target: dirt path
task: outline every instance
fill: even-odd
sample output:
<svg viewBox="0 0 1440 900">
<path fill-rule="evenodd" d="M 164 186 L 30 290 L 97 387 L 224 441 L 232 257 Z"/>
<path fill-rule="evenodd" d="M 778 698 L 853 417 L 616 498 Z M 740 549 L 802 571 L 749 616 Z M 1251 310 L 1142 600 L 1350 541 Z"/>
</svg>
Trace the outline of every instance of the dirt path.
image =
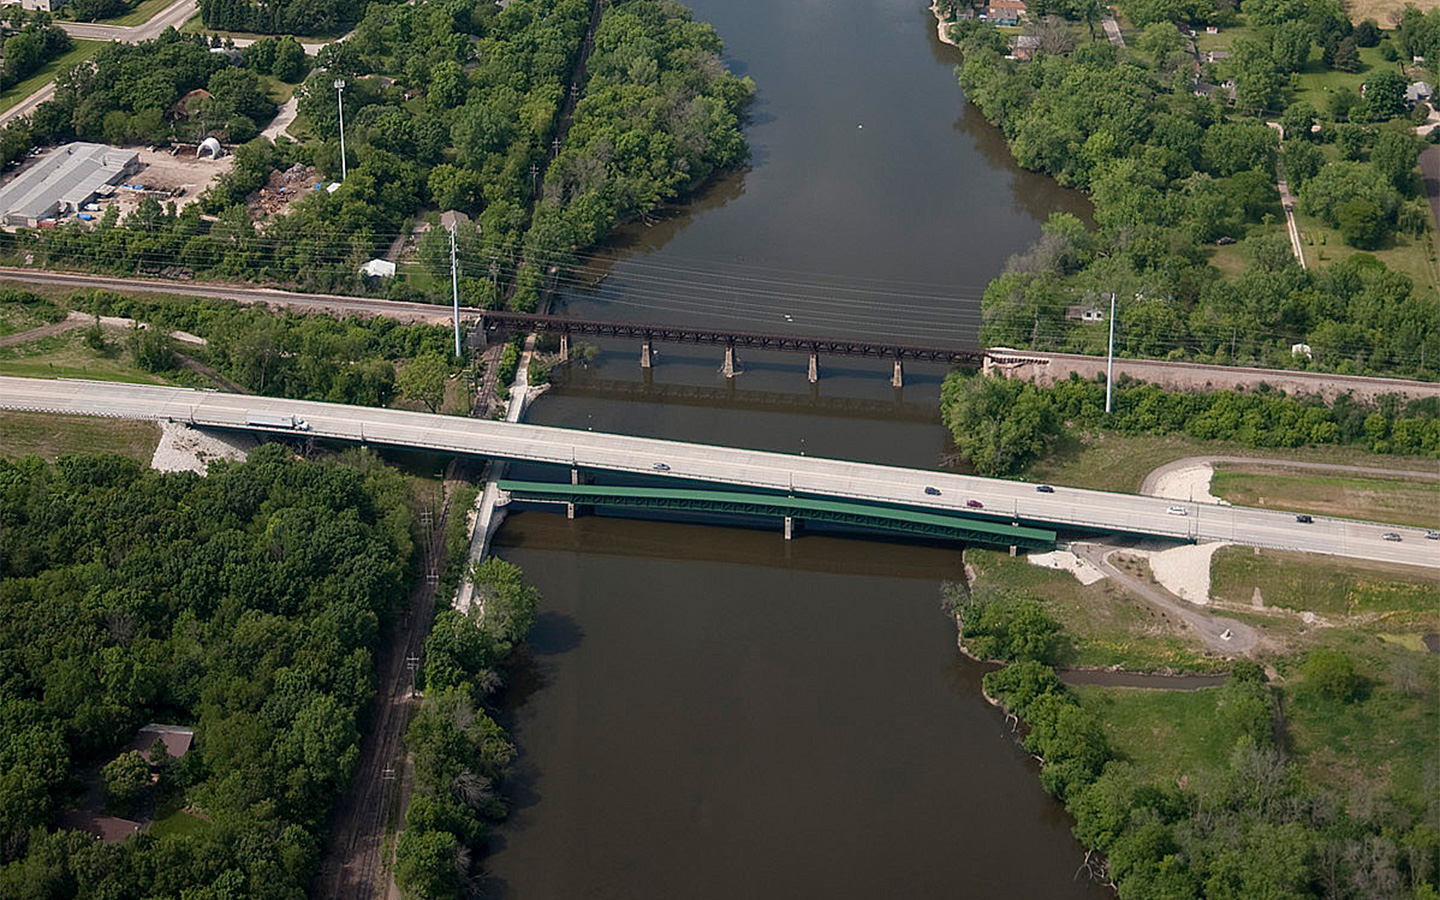
<svg viewBox="0 0 1440 900">
<path fill-rule="evenodd" d="M 1287 224 L 1287 230 L 1293 253 L 1302 268 L 1308 268 L 1304 255 L 1302 243 L 1294 215 L 1295 200 L 1289 189 L 1287 180 L 1281 175 L 1277 180 L 1277 186 Z M 1277 122 L 1267 122 L 1266 124 L 1277 131 L 1282 142 L 1284 138 L 1284 130 L 1282 125 Z"/>
<path fill-rule="evenodd" d="M 405 764 L 402 741 L 416 707 L 412 693 L 414 667 L 420 664 L 425 641 L 433 620 L 436 583 L 444 557 L 445 523 L 455 482 L 451 468 L 444 484 L 444 501 L 431 526 L 420 577 L 402 619 L 396 622 L 378 656 L 379 683 L 362 740 L 360 759 L 352 783 L 332 813 L 327 846 L 312 896 L 326 900 L 372 900 L 386 895 L 390 878 L 387 869 L 387 835 L 398 829 L 401 810 L 396 804 L 401 772 Z"/>
<path fill-rule="evenodd" d="M 1254 465 L 1281 468 L 1311 470 L 1394 478 L 1405 478 L 1423 480 L 1440 480 L 1440 462 L 1434 470 L 1427 471 L 1391 469 L 1353 465 L 1297 461 L 1259 457 L 1223 456 L 1199 456 L 1176 460 L 1156 468 L 1143 481 L 1140 493 L 1154 496 L 1157 484 L 1166 476 L 1177 471 L 1202 465 L 1229 464 Z"/>
<path fill-rule="evenodd" d="M 85 325 L 93 320 L 91 316 L 81 313 L 72 311 L 67 315 L 66 319 L 24 331 L 0 337 L 0 347 L 12 346 L 27 343 L 54 335 L 63 333 Z"/>
<path fill-rule="evenodd" d="M 1073 552 L 1102 570 L 1117 583 L 1180 621 L 1183 627 L 1191 629 L 1207 648 L 1229 655 L 1242 655 L 1251 653 L 1258 644 L 1258 634 L 1253 628 L 1236 620 L 1203 613 L 1158 587 L 1147 583 L 1120 569 L 1109 561 L 1109 557 L 1123 548 L 1097 542 L 1078 542 L 1070 546 Z"/>
</svg>

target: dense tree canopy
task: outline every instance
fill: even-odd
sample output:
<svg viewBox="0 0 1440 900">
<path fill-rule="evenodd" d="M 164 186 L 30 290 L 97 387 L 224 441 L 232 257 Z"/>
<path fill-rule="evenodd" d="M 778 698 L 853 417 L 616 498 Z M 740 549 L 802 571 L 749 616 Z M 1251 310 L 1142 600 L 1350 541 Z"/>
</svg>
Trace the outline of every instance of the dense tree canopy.
<svg viewBox="0 0 1440 900">
<path fill-rule="evenodd" d="M 1321 271 L 1289 264 L 1269 236 L 1283 216 L 1275 186 L 1280 161 L 1303 214 L 1314 215 L 1360 249 L 1386 248 L 1398 230 L 1420 235 L 1429 227 L 1417 200 L 1415 165 L 1418 148 L 1404 103 L 1405 79 L 1396 71 L 1378 68 L 1366 77 L 1364 98 L 1345 87 L 1332 92 L 1324 112 L 1303 101 L 1286 106 L 1292 74 L 1309 65 L 1312 45 L 1335 46 L 1349 35 L 1348 18 L 1335 0 L 1247 0 L 1243 7 L 1252 31 L 1234 37 L 1229 58 L 1204 67 L 1201 78 L 1234 80 L 1234 104 L 1217 101 L 1218 91 L 1196 91 L 1196 73 L 1175 41 L 1172 20 L 1210 21 L 1204 8 L 1157 10 L 1152 23 L 1138 42 L 1148 58 L 1102 43 L 1083 45 L 1071 53 L 1040 53 L 1030 63 L 1006 59 L 1004 41 L 988 24 L 968 22 L 955 27 L 965 56 L 957 75 L 968 97 L 1003 131 L 1018 162 L 1092 194 L 1096 231 L 1080 240 L 1066 215 L 1047 226 L 1041 249 L 1016 257 L 984 294 L 982 338 L 987 344 L 1088 352 L 1102 349 L 1106 331 L 1066 317 L 1069 307 L 1095 305 L 1110 291 L 1119 296 L 1118 338 L 1127 354 L 1429 376 L 1440 357 L 1440 305 L 1431 286 L 1417 286 L 1368 257 L 1355 257 Z M 1226 275 L 1210 264 L 1209 244 L 1244 242 L 1251 265 L 1242 273 Z M 1429 17 L 1407 12 L 1410 38 L 1417 46 L 1428 40 Z M 1295 343 L 1328 346 L 1313 359 L 1288 352 Z M 1278 114 L 1287 139 L 1281 155 L 1280 132 L 1254 116 Z M 1354 293 L 1361 284 L 1371 300 L 1355 305 Z M 1054 254 L 1054 245 L 1069 243 L 1073 251 Z"/>
<path fill-rule="evenodd" d="M 121 457 L 62 457 L 53 467 L 35 459 L 0 462 L 0 811 L 0 898 L 212 896 L 216 884 L 229 884 L 237 897 L 284 898 L 303 896 L 316 866 L 321 825 L 358 759 L 358 717 L 373 689 L 373 652 L 381 623 L 389 618 L 411 575 L 411 517 L 401 476 L 360 454 L 347 465 L 297 461 L 280 445 L 268 445 L 242 464 L 214 463 L 208 477 L 150 472 Z M 141 834 L 117 846 L 49 827 L 57 810 L 77 802 L 81 774 L 114 759 L 118 748 L 147 721 L 193 722 L 197 739 L 179 774 L 188 803 L 206 817 L 198 828 L 162 836 Z M 136 766 L 123 758 L 104 767 L 106 782 L 118 795 L 135 791 Z"/>
</svg>

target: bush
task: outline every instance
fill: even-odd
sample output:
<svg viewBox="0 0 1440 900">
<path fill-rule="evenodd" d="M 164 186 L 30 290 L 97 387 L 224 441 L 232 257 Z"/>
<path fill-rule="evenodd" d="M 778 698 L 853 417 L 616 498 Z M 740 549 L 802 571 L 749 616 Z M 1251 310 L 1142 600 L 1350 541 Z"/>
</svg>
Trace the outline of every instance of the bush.
<svg viewBox="0 0 1440 900">
<path fill-rule="evenodd" d="M 1312 651 L 1301 666 L 1305 684 L 1321 695 L 1337 701 L 1347 702 L 1355 698 L 1360 686 L 1360 682 L 1352 659 L 1341 651 L 1325 648 Z"/>
</svg>

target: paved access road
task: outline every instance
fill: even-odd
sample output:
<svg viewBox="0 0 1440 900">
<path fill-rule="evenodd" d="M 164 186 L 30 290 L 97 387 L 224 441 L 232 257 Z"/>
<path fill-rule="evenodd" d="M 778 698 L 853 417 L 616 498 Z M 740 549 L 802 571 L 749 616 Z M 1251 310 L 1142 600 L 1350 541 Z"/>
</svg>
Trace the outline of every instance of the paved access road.
<svg viewBox="0 0 1440 900">
<path fill-rule="evenodd" d="M 71 36 L 78 39 L 135 43 L 156 38 L 168 27 L 179 28 L 198 12 L 198 0 L 178 0 L 139 25 L 128 26 L 60 21 L 56 22 Z"/>
<path fill-rule="evenodd" d="M 1297 525 L 1292 514 L 1060 487 L 1042 494 L 1032 484 L 870 464 L 515 423 L 485 421 L 402 411 L 144 385 L 0 377 L 0 408 L 147 419 L 173 419 L 205 426 L 247 428 L 247 414 L 296 415 L 309 423 L 308 435 L 730 485 L 896 504 L 942 512 L 980 513 L 1002 519 L 1185 539 L 1233 541 L 1242 544 L 1440 568 L 1440 542 L 1427 540 L 1418 529 L 1319 517 L 1311 525 Z M 1386 531 L 1402 535 L 1400 543 L 1381 539 Z M 983 503 L 983 512 L 966 508 L 971 499 Z M 939 496 L 926 494 L 927 485 L 940 490 Z M 1184 509 L 1185 515 L 1170 514 L 1169 509 Z"/>
</svg>

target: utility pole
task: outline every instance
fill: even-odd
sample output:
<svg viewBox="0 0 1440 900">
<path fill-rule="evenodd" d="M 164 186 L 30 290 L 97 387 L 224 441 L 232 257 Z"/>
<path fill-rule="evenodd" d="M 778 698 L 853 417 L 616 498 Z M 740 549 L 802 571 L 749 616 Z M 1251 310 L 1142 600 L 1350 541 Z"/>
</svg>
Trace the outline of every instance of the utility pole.
<svg viewBox="0 0 1440 900">
<path fill-rule="evenodd" d="M 346 178 L 348 173 L 347 169 L 345 145 L 343 113 L 343 91 L 346 85 L 346 81 L 342 78 L 334 80 L 334 86 L 337 91 L 337 103 L 339 118 L 340 148 L 342 171 L 342 182 Z"/>
<path fill-rule="evenodd" d="M 1116 296 L 1112 291 L 1110 299 L 1110 311 L 1108 351 L 1106 393 L 1106 401 L 1105 410 L 1108 415 L 1112 411 L 1114 347 Z"/>
<path fill-rule="evenodd" d="M 458 293 L 458 271 L 456 233 L 456 224 L 450 228 L 450 245 L 452 280 L 452 292 L 454 315 L 455 356 L 460 359 L 462 355 L 460 323 L 460 311 Z"/>
</svg>

